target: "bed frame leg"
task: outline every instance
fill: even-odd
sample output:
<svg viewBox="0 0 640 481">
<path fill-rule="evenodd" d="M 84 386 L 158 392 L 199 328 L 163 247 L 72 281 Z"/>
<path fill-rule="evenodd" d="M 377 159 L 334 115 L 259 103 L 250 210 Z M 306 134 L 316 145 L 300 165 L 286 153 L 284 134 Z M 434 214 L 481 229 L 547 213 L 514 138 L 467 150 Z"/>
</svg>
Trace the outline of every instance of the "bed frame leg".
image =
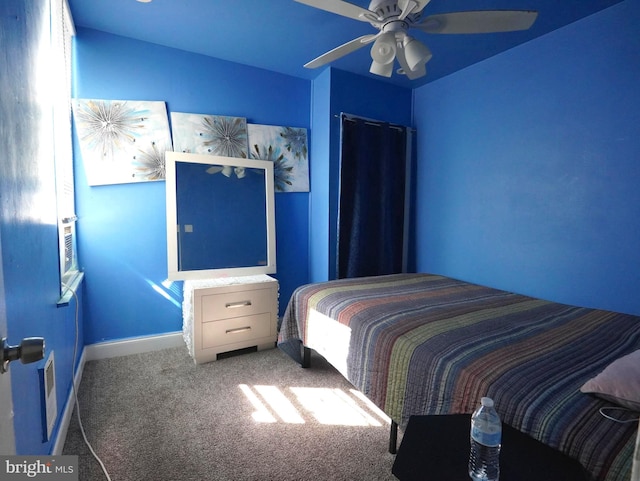
<svg viewBox="0 0 640 481">
<path fill-rule="evenodd" d="M 389 445 L 389 453 L 394 454 L 398 453 L 397 452 L 397 444 L 398 424 L 394 421 L 392 419 L 390 428 Z"/>
<path fill-rule="evenodd" d="M 311 357 L 311 351 L 309 347 L 303 346 L 302 345 L 303 349 L 302 363 L 301 366 L 303 368 L 308 368 L 310 367 Z"/>
</svg>

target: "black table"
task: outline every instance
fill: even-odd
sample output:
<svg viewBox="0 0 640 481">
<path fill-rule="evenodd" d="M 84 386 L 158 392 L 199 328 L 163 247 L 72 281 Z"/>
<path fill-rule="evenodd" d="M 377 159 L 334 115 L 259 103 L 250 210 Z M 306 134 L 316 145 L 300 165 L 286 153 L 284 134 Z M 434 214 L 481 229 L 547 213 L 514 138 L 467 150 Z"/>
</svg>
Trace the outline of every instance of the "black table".
<svg viewBox="0 0 640 481">
<path fill-rule="evenodd" d="M 411 416 L 406 429 L 391 472 L 401 481 L 469 481 L 468 469 L 470 421 L 470 414 L 461 415 Z M 503 423 L 502 444 L 500 456 L 500 481 L 585 481 L 589 479 L 583 467 L 576 461 L 554 449 Z"/>
</svg>

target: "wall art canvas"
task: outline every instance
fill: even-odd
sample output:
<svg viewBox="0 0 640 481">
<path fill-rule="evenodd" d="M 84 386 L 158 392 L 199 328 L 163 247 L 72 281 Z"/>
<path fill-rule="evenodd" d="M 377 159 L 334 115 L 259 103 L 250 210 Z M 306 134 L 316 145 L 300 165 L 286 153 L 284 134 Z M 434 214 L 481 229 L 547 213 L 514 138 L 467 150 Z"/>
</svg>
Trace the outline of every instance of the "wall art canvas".
<svg viewBox="0 0 640 481">
<path fill-rule="evenodd" d="M 251 159 L 272 161 L 274 165 L 275 188 L 276 192 L 309 192 L 309 176 L 307 130 L 303 128 L 248 124 L 248 130 Z"/>
<path fill-rule="evenodd" d="M 165 101 L 138 101 L 87 99 L 73 99 L 73 112 L 82 158 L 85 166 L 89 186 L 165 180 L 165 151 L 172 149 L 171 138 Z"/>
<path fill-rule="evenodd" d="M 229 157 L 248 158 L 247 127 L 246 118 L 225 116 L 172 112 L 171 119 L 174 149 L 179 152 L 215 155 Z"/>
</svg>

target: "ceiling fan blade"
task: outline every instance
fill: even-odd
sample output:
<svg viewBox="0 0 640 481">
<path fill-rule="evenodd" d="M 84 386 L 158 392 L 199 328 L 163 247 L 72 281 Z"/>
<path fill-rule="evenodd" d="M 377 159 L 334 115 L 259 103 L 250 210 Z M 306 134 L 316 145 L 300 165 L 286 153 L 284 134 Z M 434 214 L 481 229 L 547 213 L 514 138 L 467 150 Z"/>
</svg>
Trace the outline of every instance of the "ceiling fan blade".
<svg viewBox="0 0 640 481">
<path fill-rule="evenodd" d="M 333 61 L 359 49 L 363 47 L 378 37 L 379 34 L 364 35 L 331 50 L 304 65 L 305 68 L 317 68 Z"/>
<path fill-rule="evenodd" d="M 535 21 L 538 15 L 537 11 L 495 10 L 470 11 L 431 15 L 426 18 L 414 27 L 428 33 L 437 34 L 460 34 L 504 32 L 526 30 L 530 28 Z"/>
<path fill-rule="evenodd" d="M 372 20 L 377 21 L 379 16 L 369 10 L 353 4 L 339 0 L 294 0 L 297 2 L 319 9 L 346 17 L 361 21 L 368 22 Z"/>
<path fill-rule="evenodd" d="M 415 69 L 412 70 L 409 66 L 407 60 L 406 61 L 405 49 L 402 42 L 398 42 L 397 48 L 396 57 L 401 68 L 399 72 L 407 76 L 408 80 L 414 80 L 418 78 L 422 77 L 426 75 L 426 62 L 423 62 L 417 65 Z"/>
<path fill-rule="evenodd" d="M 398 19 L 402 20 L 411 14 L 416 14 L 422 11 L 431 0 L 398 0 L 398 6 L 402 12 Z"/>
</svg>

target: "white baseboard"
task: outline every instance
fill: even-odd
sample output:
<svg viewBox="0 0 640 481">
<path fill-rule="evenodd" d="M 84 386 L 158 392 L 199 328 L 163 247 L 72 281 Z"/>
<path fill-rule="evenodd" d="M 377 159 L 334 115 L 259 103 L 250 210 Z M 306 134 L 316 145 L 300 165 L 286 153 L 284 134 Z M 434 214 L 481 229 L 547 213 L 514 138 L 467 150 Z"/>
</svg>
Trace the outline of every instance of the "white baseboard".
<svg viewBox="0 0 640 481">
<path fill-rule="evenodd" d="M 69 426 L 75 405 L 75 395 L 74 388 L 72 388 L 69 393 L 63 414 L 61 416 L 59 428 L 53 447 L 51 454 L 54 455 L 60 455 L 62 454 Z M 86 361 L 86 351 L 84 348 L 80 357 L 74 378 L 74 384 L 77 389 L 79 387 Z"/>
<path fill-rule="evenodd" d="M 151 336 L 123 339 L 124 340 L 111 341 L 87 345 L 85 347 L 87 354 L 87 361 L 117 357 L 183 346 L 184 343 L 182 331 L 177 332 Z"/>
<path fill-rule="evenodd" d="M 89 361 L 141 353 L 183 346 L 184 342 L 182 331 L 159 335 L 131 338 L 115 341 L 111 341 L 87 345 L 83 349 L 74 378 L 75 387 L 79 389 L 85 364 Z M 60 421 L 60 425 L 51 454 L 56 455 L 62 454 L 69 426 L 75 405 L 75 392 L 71 389 Z"/>
</svg>

